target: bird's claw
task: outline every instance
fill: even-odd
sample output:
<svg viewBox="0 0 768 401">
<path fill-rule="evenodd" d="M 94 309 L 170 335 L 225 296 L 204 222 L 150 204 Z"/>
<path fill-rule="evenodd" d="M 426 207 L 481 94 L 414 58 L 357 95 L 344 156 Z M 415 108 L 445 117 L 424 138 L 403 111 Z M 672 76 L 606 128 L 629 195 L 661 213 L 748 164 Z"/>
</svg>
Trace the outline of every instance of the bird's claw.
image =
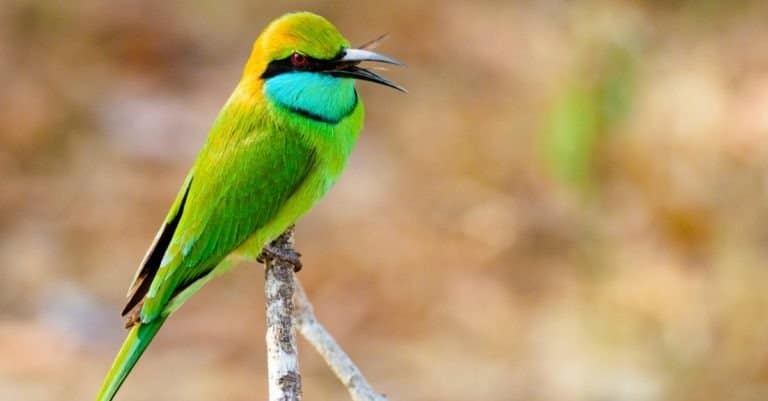
<svg viewBox="0 0 768 401">
<path fill-rule="evenodd" d="M 292 249 L 287 249 L 276 247 L 271 244 L 267 244 L 262 250 L 261 254 L 257 257 L 257 261 L 261 263 L 265 263 L 270 260 L 281 260 L 290 263 L 294 268 L 294 272 L 298 272 L 302 269 L 301 254 Z"/>
</svg>

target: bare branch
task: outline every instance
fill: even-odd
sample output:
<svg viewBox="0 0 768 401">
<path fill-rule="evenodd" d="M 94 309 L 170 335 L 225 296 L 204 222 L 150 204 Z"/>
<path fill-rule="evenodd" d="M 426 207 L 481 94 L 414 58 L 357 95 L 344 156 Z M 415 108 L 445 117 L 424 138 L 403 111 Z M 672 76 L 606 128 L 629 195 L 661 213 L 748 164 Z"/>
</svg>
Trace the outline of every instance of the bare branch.
<svg viewBox="0 0 768 401">
<path fill-rule="evenodd" d="M 346 388 L 354 401 L 388 401 L 385 396 L 373 390 L 357 367 L 320 322 L 315 317 L 312 306 L 298 279 L 295 283 L 294 299 L 296 304 L 294 310 L 296 322 L 301 333 L 323 358 Z"/>
<path fill-rule="evenodd" d="M 262 257 L 266 261 L 265 278 L 266 318 L 266 342 L 267 346 L 269 401 L 301 401 L 301 378 L 298 363 L 298 353 L 294 329 L 293 314 L 294 305 L 293 300 L 295 279 L 294 275 L 295 261 L 285 255 L 297 255 L 293 250 L 293 226 L 268 246 Z"/>
</svg>

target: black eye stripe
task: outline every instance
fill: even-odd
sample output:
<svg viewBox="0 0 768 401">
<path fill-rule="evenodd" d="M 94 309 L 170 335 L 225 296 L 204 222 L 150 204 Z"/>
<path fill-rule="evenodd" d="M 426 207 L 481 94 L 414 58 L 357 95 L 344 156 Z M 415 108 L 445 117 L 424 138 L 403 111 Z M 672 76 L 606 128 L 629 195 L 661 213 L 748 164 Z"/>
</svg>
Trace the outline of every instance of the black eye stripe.
<svg viewBox="0 0 768 401">
<path fill-rule="evenodd" d="M 261 76 L 262 79 L 267 79 L 286 72 L 297 71 L 304 71 L 317 72 L 326 70 L 331 63 L 343 57 L 344 53 L 344 49 L 341 49 L 336 56 L 328 60 L 317 59 L 304 54 L 308 62 L 300 67 L 294 66 L 291 60 L 293 54 L 289 55 L 288 57 L 270 62 Z"/>
<path fill-rule="evenodd" d="M 306 64 L 298 68 L 294 66 L 291 60 L 292 55 L 286 58 L 270 62 L 261 77 L 263 80 L 289 71 L 318 71 L 322 63 L 320 61 L 307 56 L 307 60 Z"/>
</svg>

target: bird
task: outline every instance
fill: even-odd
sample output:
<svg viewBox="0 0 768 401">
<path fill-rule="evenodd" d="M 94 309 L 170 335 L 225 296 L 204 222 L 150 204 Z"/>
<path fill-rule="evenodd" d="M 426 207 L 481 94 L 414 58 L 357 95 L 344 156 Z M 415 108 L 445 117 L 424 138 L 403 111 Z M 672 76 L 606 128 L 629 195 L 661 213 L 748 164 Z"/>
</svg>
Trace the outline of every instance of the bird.
<svg viewBox="0 0 768 401">
<path fill-rule="evenodd" d="M 141 263 L 129 288 L 122 316 L 129 331 L 97 395 L 96 401 L 111 401 L 135 365 L 167 318 L 206 283 L 242 260 L 254 260 L 270 249 L 268 244 L 314 206 L 332 186 L 343 171 L 363 125 L 364 106 L 355 86 L 357 80 L 368 81 L 406 92 L 403 87 L 361 66 L 362 61 L 401 65 L 399 61 L 372 51 L 374 41 L 354 49 L 330 21 L 310 11 L 284 14 L 269 23 L 255 41 L 239 82 L 215 119 L 204 144 L 183 183 L 165 219 Z"/>
</svg>

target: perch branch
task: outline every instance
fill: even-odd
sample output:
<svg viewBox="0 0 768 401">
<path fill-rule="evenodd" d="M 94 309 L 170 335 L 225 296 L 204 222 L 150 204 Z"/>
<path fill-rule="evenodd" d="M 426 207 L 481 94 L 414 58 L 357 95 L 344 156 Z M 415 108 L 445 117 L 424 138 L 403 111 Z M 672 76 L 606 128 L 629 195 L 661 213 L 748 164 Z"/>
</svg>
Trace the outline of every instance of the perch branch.
<svg viewBox="0 0 768 401">
<path fill-rule="evenodd" d="M 298 279 L 295 283 L 295 290 L 294 294 L 295 306 L 294 312 L 299 331 L 324 359 L 328 365 L 346 388 L 354 401 L 388 401 L 385 396 L 375 391 L 366 380 L 358 368 L 314 315 L 313 308 Z"/>
<path fill-rule="evenodd" d="M 299 371 L 294 325 L 323 358 L 337 377 L 347 389 L 353 401 L 388 401 L 385 396 L 373 390 L 357 367 L 316 317 L 311 304 L 298 279 L 293 275 L 301 266 L 299 255 L 294 249 L 294 231 L 292 226 L 263 250 L 262 257 L 266 264 L 265 290 L 267 306 L 267 333 L 266 338 L 268 363 L 269 401 L 299 401 L 301 397 L 301 377 Z"/>
<path fill-rule="evenodd" d="M 269 401 L 301 401 L 301 378 L 299 370 L 293 312 L 294 276 L 294 262 L 283 256 L 290 254 L 293 244 L 293 226 L 268 246 L 262 257 L 266 264 L 265 275 L 266 321 L 266 340 L 267 350 Z"/>
</svg>

